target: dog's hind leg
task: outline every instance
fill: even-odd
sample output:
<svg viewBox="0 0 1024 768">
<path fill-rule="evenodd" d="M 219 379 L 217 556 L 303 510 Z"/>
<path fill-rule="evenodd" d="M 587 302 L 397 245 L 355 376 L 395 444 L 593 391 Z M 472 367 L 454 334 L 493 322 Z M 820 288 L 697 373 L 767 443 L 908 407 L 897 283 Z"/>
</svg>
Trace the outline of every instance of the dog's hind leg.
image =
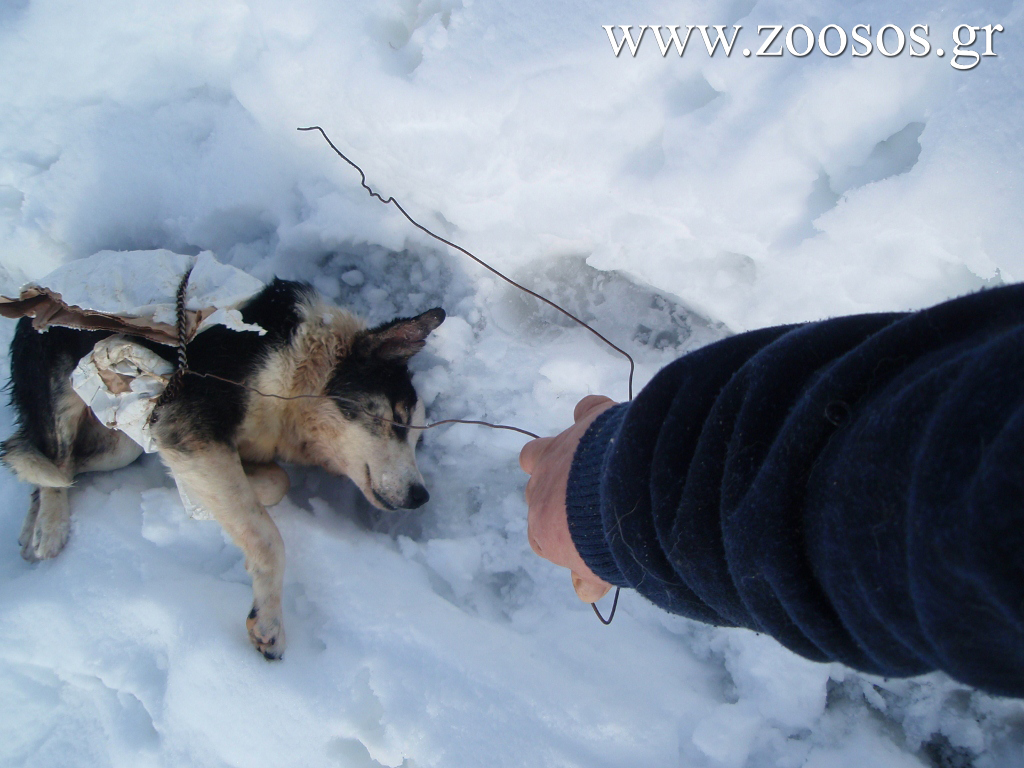
<svg viewBox="0 0 1024 768">
<path fill-rule="evenodd" d="M 70 514 L 67 497 L 66 487 L 70 485 L 73 474 L 67 467 L 58 465 L 45 456 L 19 433 L 3 444 L 3 460 L 22 480 L 37 485 L 32 493 L 30 504 L 19 537 L 22 557 L 28 561 L 33 562 L 54 557 L 64 548 L 70 532 Z"/>
<path fill-rule="evenodd" d="M 100 424 L 77 395 L 68 390 L 60 400 L 52 432 L 56 461 L 47 456 L 20 432 L 3 444 L 3 460 L 22 480 L 36 485 L 19 539 L 22 557 L 30 562 L 56 557 L 67 543 L 71 527 L 67 490 L 78 472 L 111 470 L 125 466 L 135 460 L 143 450 L 123 433 L 108 429 Z"/>
<path fill-rule="evenodd" d="M 32 491 L 29 509 L 24 520 L 18 542 L 22 549 L 22 556 L 26 557 L 26 548 L 32 537 L 40 506 L 40 494 L 39 487 Z"/>
<path fill-rule="evenodd" d="M 27 317 L 18 322 L 11 348 L 11 401 L 17 411 L 19 427 L 16 433 L 0 445 L 0 459 L 16 473 L 21 480 L 36 487 L 19 539 L 25 559 L 32 561 L 53 557 L 64 547 L 71 529 L 67 490 L 77 472 L 115 468 L 130 463 L 141 451 L 127 437 L 109 430 L 100 423 L 72 388 L 70 378 L 76 364 L 106 333 L 77 331 L 53 326 L 45 333 L 37 332 Z"/>
<path fill-rule="evenodd" d="M 41 487 L 32 493 L 32 500 L 19 541 L 22 546 L 21 554 L 23 558 L 30 562 L 34 562 L 55 557 L 64 548 L 70 533 L 70 511 L 68 503 L 67 489 Z"/>
<path fill-rule="evenodd" d="M 134 462 L 143 452 L 142 447 L 124 433 L 104 427 L 91 413 L 87 413 L 79 430 L 74 448 L 75 462 L 75 473 L 110 471 L 122 468 Z"/>
<path fill-rule="evenodd" d="M 188 496 L 213 515 L 245 555 L 245 564 L 252 580 L 254 603 L 246 622 L 251 642 L 269 660 L 281 659 L 285 645 L 281 601 L 284 567 L 284 545 L 278 529 L 261 503 L 244 471 L 237 452 L 227 445 L 213 443 L 182 448 L 161 448 L 160 453 L 178 483 L 183 485 Z"/>
</svg>

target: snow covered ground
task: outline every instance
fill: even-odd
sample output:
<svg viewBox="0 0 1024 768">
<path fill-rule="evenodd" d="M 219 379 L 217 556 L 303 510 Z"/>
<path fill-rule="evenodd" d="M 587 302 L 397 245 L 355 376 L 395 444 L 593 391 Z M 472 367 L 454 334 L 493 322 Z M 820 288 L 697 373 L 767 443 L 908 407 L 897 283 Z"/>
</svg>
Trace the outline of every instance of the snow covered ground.
<svg viewBox="0 0 1024 768">
<path fill-rule="evenodd" d="M 616 354 L 419 233 L 360 189 L 357 175 L 300 125 L 321 124 L 385 195 L 393 194 L 420 220 L 583 315 L 638 358 L 638 385 L 680 353 L 737 330 L 844 313 L 917 307 L 998 282 L 1024 279 L 1024 99 L 1020 0 L 840 3 L 799 0 L 589 0 L 380 0 L 267 2 L 0 0 L 0 294 L 99 249 L 209 250 L 260 278 L 301 278 L 377 321 L 443 304 L 450 316 L 413 366 L 432 417 L 484 418 L 551 434 L 566 425 L 576 399 L 592 391 L 625 398 L 627 365 Z M 713 629 L 663 614 L 626 592 L 613 625 L 604 628 L 572 592 L 567 575 L 528 551 L 517 435 L 458 425 L 426 433 L 420 454 L 432 501 L 416 513 L 384 516 L 370 509 L 347 481 L 292 467 L 293 491 L 273 512 L 286 542 L 287 659 L 269 665 L 250 648 L 243 625 L 251 595 L 241 556 L 214 524 L 186 519 L 176 492 L 152 456 L 117 473 L 83 477 L 72 492 L 73 538 L 58 559 L 30 567 L 15 546 L 29 491 L 5 471 L 0 482 L 0 764 L 15 766 L 478 766 L 909 767 L 1024 767 L 1024 703 L 981 695 L 938 675 L 910 681 L 880 680 L 801 660 L 751 632 Z M 928 25 L 936 56 L 742 57 L 741 47 L 760 48 L 756 25 L 860 25 Z M 603 25 L 743 25 L 736 51 L 709 57 L 696 31 L 684 56 L 661 56 L 653 36 L 615 58 Z M 990 56 L 966 72 L 951 67 L 952 30 L 960 24 L 1003 25 Z M 8 433 L 13 414 L 2 408 L 0 431 Z"/>
</svg>

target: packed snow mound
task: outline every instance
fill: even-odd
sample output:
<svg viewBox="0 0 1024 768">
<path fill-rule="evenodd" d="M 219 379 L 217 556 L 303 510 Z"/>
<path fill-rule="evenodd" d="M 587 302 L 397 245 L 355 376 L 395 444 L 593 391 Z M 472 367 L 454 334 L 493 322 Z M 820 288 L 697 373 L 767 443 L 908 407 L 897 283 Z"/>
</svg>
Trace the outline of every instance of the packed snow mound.
<svg viewBox="0 0 1024 768">
<path fill-rule="evenodd" d="M 82 329 L 126 330 L 163 343 L 177 344 L 178 292 L 185 280 L 183 309 L 187 338 L 214 325 L 223 325 L 237 331 L 265 332 L 260 326 L 243 323 L 238 307 L 262 288 L 264 284 L 237 268 L 218 262 L 210 251 L 191 256 L 158 250 L 124 252 L 102 251 L 85 258 L 66 263 L 41 279 L 22 286 L 17 296 L 0 297 L 0 312 L 16 317 L 19 310 L 33 317 L 36 330 L 44 330 L 49 324 Z M 102 325 L 109 320 L 113 325 Z"/>
<path fill-rule="evenodd" d="M 41 280 L 39 284 L 60 295 L 67 304 L 87 310 L 140 318 L 151 318 L 153 322 L 175 325 L 176 319 L 176 297 L 181 279 L 188 273 L 185 309 L 193 311 L 208 309 L 236 308 L 264 287 L 261 281 L 232 266 L 219 263 L 211 252 L 205 251 L 195 256 L 174 253 L 165 249 L 125 252 L 101 251 L 86 258 L 68 262 Z"/>
<path fill-rule="evenodd" d="M 67 264 L 92 281 L 83 259 L 100 251 L 211 252 L 256 280 L 301 279 L 375 323 L 444 305 L 449 318 L 412 363 L 431 418 L 474 417 L 552 435 L 565 426 L 579 397 L 594 392 L 625 399 L 627 364 L 601 343 L 413 228 L 394 210 L 370 198 L 318 134 L 294 129 L 319 123 L 385 198 L 393 194 L 420 222 L 563 303 L 636 357 L 638 387 L 675 356 L 738 330 L 854 312 L 912 308 L 1023 276 L 1024 50 L 1016 42 L 1024 4 L 1018 0 L 928 2 L 740 0 L 559 3 L 464 0 L 153 2 L 18 0 L 0 7 L 0 295 Z M 287 546 L 284 614 L 291 643 L 284 662 L 271 666 L 250 649 L 243 625 L 251 594 L 241 556 L 214 523 L 192 521 L 155 456 L 115 473 L 80 477 L 72 491 L 73 537 L 59 558 L 30 567 L 15 545 L 30 490 L 0 473 L 0 766 L 506 766 L 808 768 L 867 766 L 1024 767 L 1024 704 L 976 693 L 937 675 L 908 681 L 880 680 L 805 661 L 751 632 L 710 628 L 665 615 L 626 592 L 613 625 L 604 628 L 574 596 L 567 574 L 532 555 L 526 540 L 518 435 L 456 425 L 426 432 L 419 456 L 432 501 L 416 513 L 383 515 L 367 507 L 351 483 L 291 466 L 292 492 L 273 512 Z M 662 55 L 652 37 L 615 57 L 603 25 L 741 25 L 741 44 L 758 48 L 757 25 L 880 26 L 929 24 L 931 45 L 950 50 L 956 25 L 1003 25 L 992 56 L 961 73 L 944 56 L 794 57 L 708 56 L 696 32 L 686 55 Z M 146 274 L 150 260 L 134 253 L 124 274 Z M 14 323 L 1 322 L 0 343 L 9 341 Z M 10 408 L 2 408 L 0 426 L 13 428 Z"/>
</svg>

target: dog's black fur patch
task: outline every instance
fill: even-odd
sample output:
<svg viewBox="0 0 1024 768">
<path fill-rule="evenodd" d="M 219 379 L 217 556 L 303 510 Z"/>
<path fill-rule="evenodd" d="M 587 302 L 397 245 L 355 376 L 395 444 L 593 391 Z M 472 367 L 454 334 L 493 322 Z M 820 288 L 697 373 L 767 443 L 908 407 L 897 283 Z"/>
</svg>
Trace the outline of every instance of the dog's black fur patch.
<svg viewBox="0 0 1024 768">
<path fill-rule="evenodd" d="M 391 406 L 391 413 L 378 414 L 392 420 L 398 412 L 396 406 L 401 405 L 405 413 L 411 413 L 417 401 L 417 396 L 408 373 L 405 361 L 385 360 L 365 351 L 361 351 L 357 342 L 352 354 L 346 357 L 335 369 L 327 387 L 327 394 L 337 398 L 336 404 L 346 416 L 352 419 L 360 417 L 365 409 L 371 409 L 377 397 L 384 395 Z M 405 427 L 379 422 L 378 429 L 385 430 L 391 427 L 391 434 L 397 439 L 405 440 L 407 431 Z"/>
<path fill-rule="evenodd" d="M 276 279 L 239 309 L 244 322 L 261 326 L 266 332 L 265 336 L 249 331 L 240 332 L 217 325 L 198 335 L 187 347 L 188 366 L 193 371 L 212 374 L 236 382 L 243 382 L 258 369 L 271 351 L 289 344 L 301 320 L 298 307 L 302 300 L 315 292 L 312 287 L 304 283 Z M 181 389 L 173 404 L 176 411 L 187 414 L 187 418 L 177 420 L 179 425 L 165 429 L 162 433 L 169 447 L 195 438 L 223 443 L 231 442 L 245 415 L 246 390 L 236 385 L 197 376 L 185 376 Z M 177 358 L 173 348 L 150 342 L 146 346 L 172 362 Z"/>
<path fill-rule="evenodd" d="M 20 436 L 51 461 L 59 462 L 73 449 L 73 445 L 61 445 L 58 436 L 55 408 L 64 392 L 70 388 L 70 375 L 80 359 L 89 352 L 96 342 L 111 334 L 101 331 L 78 331 L 54 326 L 41 333 L 32 328 L 32 320 L 26 317 L 18 321 L 11 347 L 11 401 L 16 413 Z"/>
<path fill-rule="evenodd" d="M 407 367 L 408 359 L 423 347 L 426 336 L 445 319 L 444 311 L 438 308 L 427 312 L 417 318 L 400 318 L 382 324 L 357 335 L 350 353 L 336 367 L 327 385 L 327 393 L 338 398 L 338 405 L 349 418 L 356 418 L 361 410 L 371 410 L 377 398 L 383 395 L 389 403 L 391 412 L 383 415 L 390 419 L 401 420 L 401 414 L 411 415 L 418 398 L 411 381 Z M 399 440 L 407 440 L 408 428 L 384 422 L 378 422 L 370 426 Z"/>
</svg>

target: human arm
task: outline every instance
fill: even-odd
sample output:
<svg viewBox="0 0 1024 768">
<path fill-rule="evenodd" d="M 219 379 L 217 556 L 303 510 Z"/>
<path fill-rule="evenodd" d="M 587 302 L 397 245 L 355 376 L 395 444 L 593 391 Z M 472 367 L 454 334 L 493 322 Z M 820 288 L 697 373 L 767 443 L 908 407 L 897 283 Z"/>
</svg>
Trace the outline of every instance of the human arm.
<svg viewBox="0 0 1024 768">
<path fill-rule="evenodd" d="M 796 652 L 816 660 L 835 660 L 877 674 L 908 675 L 941 668 L 961 680 L 998 693 L 1024 695 L 1024 481 L 1017 448 L 1024 448 L 1024 288 L 1011 286 L 951 301 L 920 313 L 858 316 L 735 336 L 686 356 L 665 368 L 632 403 L 610 407 L 591 423 L 578 445 L 566 484 L 567 522 L 575 548 L 596 578 L 613 585 L 633 587 L 659 606 L 706 622 L 765 631 Z"/>
</svg>

